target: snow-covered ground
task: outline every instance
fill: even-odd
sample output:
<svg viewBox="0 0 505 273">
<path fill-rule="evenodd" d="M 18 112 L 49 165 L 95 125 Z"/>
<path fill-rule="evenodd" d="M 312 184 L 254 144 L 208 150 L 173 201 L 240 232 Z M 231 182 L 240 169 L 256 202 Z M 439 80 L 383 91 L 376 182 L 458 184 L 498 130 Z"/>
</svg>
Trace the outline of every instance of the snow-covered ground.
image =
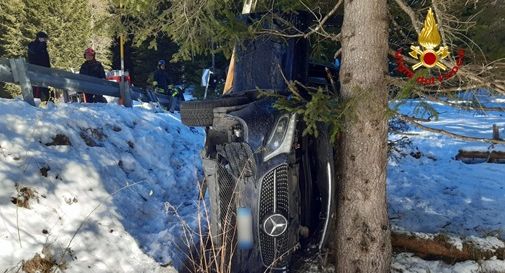
<svg viewBox="0 0 505 273">
<path fill-rule="evenodd" d="M 467 164 L 454 159 L 460 149 L 477 151 L 504 150 L 505 144 L 494 145 L 480 142 L 466 142 L 442 135 L 421 130 L 408 124 L 406 130 L 390 134 L 389 140 L 403 142 L 397 150 L 393 150 L 388 165 L 388 180 L 387 189 L 390 220 L 395 229 L 414 232 L 447 234 L 455 237 L 455 247 L 461 242 L 458 238 L 471 239 L 475 236 L 485 238 L 480 240 L 484 245 L 505 238 L 505 164 L 482 163 L 478 164 Z M 430 102 L 429 105 L 439 112 L 439 119 L 421 123 L 428 127 L 446 130 L 461 135 L 492 139 L 492 125 L 496 124 L 501 128 L 500 135 L 505 137 L 505 112 L 487 112 L 459 110 L 439 103 Z M 480 262 L 467 261 L 450 265 L 440 261 L 426 261 L 407 253 L 401 253 L 394 256 L 392 272 L 426 273 L 431 272 L 454 273 L 505 272 L 505 262 L 500 260 Z M 420 101 L 413 100 L 401 105 L 400 111 L 406 115 L 428 118 L 415 111 Z M 505 107 L 505 100 L 501 98 L 491 98 L 484 95 L 479 97 L 479 101 L 488 107 Z M 453 100 L 452 103 L 462 103 L 462 100 Z"/>
<path fill-rule="evenodd" d="M 0 272 L 16 272 L 23 261 L 34 260 L 36 253 L 60 263 L 65 262 L 65 272 L 174 272 L 172 265 L 181 266 L 181 260 L 187 252 L 186 241 L 190 240 L 182 230 L 183 224 L 196 229 L 198 204 L 198 183 L 202 178 L 199 155 L 204 139 L 203 131 L 182 125 L 177 116 L 158 111 L 150 105 L 138 105 L 131 110 L 112 104 L 61 104 L 35 108 L 20 101 L 0 99 Z M 408 126 L 403 131 L 390 134 L 391 142 L 406 137 L 393 153 L 388 164 L 388 197 L 391 222 L 396 230 L 430 233 L 446 233 L 462 237 L 472 236 L 487 237 L 484 243 L 494 243 L 493 235 L 504 240 L 505 214 L 505 164 L 465 164 L 454 159 L 459 149 L 504 150 L 504 145 L 492 145 L 476 142 L 464 142 Z M 503 112 L 482 113 L 459 110 L 436 103 L 429 103 L 440 112 L 439 120 L 422 123 L 427 126 L 444 129 L 464 135 L 491 138 L 491 124 L 498 124 L 504 137 L 505 117 Z M 505 262 L 498 260 L 482 262 L 464 262 L 451 265 L 438 261 L 426 261 L 405 252 L 394 255 L 392 273 L 423 272 L 505 272 Z M 403 113 L 410 114 L 420 102 L 414 100 L 400 106 Z M 505 99 L 483 97 L 485 103 L 492 106 L 505 106 Z"/>
<path fill-rule="evenodd" d="M 494 259 L 478 262 L 472 261 L 468 261 L 450 264 L 440 261 L 427 261 L 415 256 L 411 253 L 399 253 L 393 257 L 393 260 L 391 268 L 391 273 L 501 273 L 505 272 L 505 261 Z"/>
<path fill-rule="evenodd" d="M 467 164 L 454 159 L 460 149 L 473 150 L 494 150 L 505 149 L 505 145 L 501 144 L 494 145 L 480 142 L 467 142 L 451 138 L 443 135 L 420 130 L 410 125 L 407 131 L 390 135 L 390 140 L 397 140 L 407 136 L 411 143 L 404 146 L 401 150 L 405 157 L 395 151 L 390 159 L 388 169 L 388 184 L 389 214 L 393 224 L 410 231 L 433 233 L 440 232 L 448 232 L 464 236 L 473 235 L 481 236 L 494 235 L 505 240 L 505 211 L 503 210 L 505 202 L 505 164 Z M 501 135 L 505 137 L 505 112 L 491 112 L 483 113 L 459 110 L 437 103 L 428 103 L 440 113 L 439 120 L 422 123 L 432 128 L 443 129 L 462 135 L 492 139 L 492 125 L 496 123 L 501 129 Z M 412 110 L 418 105 L 418 101 L 411 101 L 400 107 L 403 113 L 412 115 Z"/>
<path fill-rule="evenodd" d="M 198 197 L 198 182 L 202 178 L 199 155 L 204 139 L 204 132 L 183 126 L 176 116 L 141 107 L 129 109 L 110 104 L 63 104 L 57 105 L 49 104 L 47 108 L 30 107 L 25 102 L 0 99 L 0 272 L 17 272 L 22 260 L 30 260 L 37 253 L 52 257 L 59 263 L 66 261 L 67 272 L 173 272 L 172 263 L 181 264 L 181 260 L 171 259 L 183 249 L 184 239 L 180 226 L 185 223 L 195 228 L 195 214 Z M 27 208 L 15 206 L 24 204 L 27 195 L 31 196 Z"/>
</svg>

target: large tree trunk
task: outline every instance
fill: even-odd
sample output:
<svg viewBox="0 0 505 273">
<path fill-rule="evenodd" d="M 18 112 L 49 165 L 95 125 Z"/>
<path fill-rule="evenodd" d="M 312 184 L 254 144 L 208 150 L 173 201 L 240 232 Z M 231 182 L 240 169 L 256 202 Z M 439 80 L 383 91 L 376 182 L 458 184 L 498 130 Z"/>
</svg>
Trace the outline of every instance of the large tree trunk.
<svg viewBox="0 0 505 273">
<path fill-rule="evenodd" d="M 337 166 L 341 180 L 338 190 L 338 200 L 336 234 L 337 273 L 361 272 L 365 273 L 388 272 L 390 267 L 391 253 L 390 231 L 387 214 L 386 193 L 387 133 L 387 88 L 385 80 L 387 73 L 388 25 L 386 0 L 345 0 L 342 34 L 342 66 L 340 74 L 343 98 L 353 105 L 345 119 L 344 130 L 341 136 Z"/>
</svg>

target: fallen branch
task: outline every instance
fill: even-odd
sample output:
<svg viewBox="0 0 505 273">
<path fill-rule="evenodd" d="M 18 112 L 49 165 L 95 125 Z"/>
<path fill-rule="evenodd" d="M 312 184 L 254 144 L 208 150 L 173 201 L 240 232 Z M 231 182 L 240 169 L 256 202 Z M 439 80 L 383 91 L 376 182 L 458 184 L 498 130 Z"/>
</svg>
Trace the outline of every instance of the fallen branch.
<svg viewBox="0 0 505 273">
<path fill-rule="evenodd" d="M 457 262 L 472 260 L 476 261 L 490 259 L 494 257 L 501 260 L 505 260 L 505 248 L 488 249 L 484 249 L 480 247 L 475 243 L 471 241 L 463 241 L 461 248 L 456 247 L 451 241 L 450 237 L 440 234 L 436 235 L 432 238 L 421 238 L 409 233 L 401 233 L 392 231 L 391 235 L 391 239 L 394 250 L 405 252 L 411 252 L 424 259 L 442 260 L 451 264 Z"/>
<path fill-rule="evenodd" d="M 401 0 L 395 0 L 395 1 L 400 8 L 410 17 L 412 25 L 413 25 L 415 30 L 418 35 L 420 34 L 419 22 L 416 17 L 414 10 L 407 4 Z"/>
<path fill-rule="evenodd" d="M 444 135 L 448 136 L 452 138 L 458 139 L 466 141 L 473 141 L 489 143 L 498 144 L 505 144 L 505 141 L 501 140 L 497 140 L 484 138 L 472 137 L 457 134 L 440 129 L 437 129 L 425 126 L 416 121 L 415 119 L 408 116 L 397 113 L 398 118 L 402 120 L 410 123 L 422 129 L 427 131 Z"/>
<path fill-rule="evenodd" d="M 441 34 L 442 41 L 443 45 L 447 45 L 447 40 L 444 28 L 444 23 L 442 20 L 441 12 L 440 11 L 437 0 L 432 0 L 432 6 L 436 16 L 440 34 Z"/>
</svg>

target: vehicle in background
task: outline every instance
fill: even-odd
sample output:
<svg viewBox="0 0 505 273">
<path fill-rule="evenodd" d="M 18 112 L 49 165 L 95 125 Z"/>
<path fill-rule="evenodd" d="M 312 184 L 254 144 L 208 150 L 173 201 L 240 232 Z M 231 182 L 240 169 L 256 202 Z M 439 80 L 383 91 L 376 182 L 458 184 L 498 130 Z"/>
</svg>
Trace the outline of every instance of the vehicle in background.
<svg viewBox="0 0 505 273">
<path fill-rule="evenodd" d="M 110 81 L 118 82 L 118 84 L 121 80 L 121 70 L 113 70 L 106 72 L 106 79 Z M 132 83 L 130 75 L 128 71 L 126 71 L 124 72 L 125 80 L 130 84 L 128 85 L 132 86 Z"/>
</svg>

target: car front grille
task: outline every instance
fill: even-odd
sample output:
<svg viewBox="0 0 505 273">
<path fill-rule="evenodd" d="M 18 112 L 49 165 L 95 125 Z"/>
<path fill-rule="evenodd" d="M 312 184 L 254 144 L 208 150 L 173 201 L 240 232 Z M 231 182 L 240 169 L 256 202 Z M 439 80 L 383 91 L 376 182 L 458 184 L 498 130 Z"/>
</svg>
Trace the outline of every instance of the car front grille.
<svg viewBox="0 0 505 273">
<path fill-rule="evenodd" d="M 234 231 L 233 225 L 235 222 L 236 214 L 235 216 L 234 193 L 236 184 L 234 179 L 232 176 L 221 164 L 218 168 L 219 197 L 220 215 L 220 233 L 222 233 L 222 237 L 220 234 L 220 239 L 226 238 L 226 242 L 222 242 L 227 245 L 231 245 Z"/>
<path fill-rule="evenodd" d="M 287 262 L 285 257 L 288 251 L 288 231 L 277 237 L 272 237 L 268 235 L 263 231 L 262 226 L 263 221 L 269 216 L 273 214 L 281 214 L 287 219 L 289 219 L 289 201 L 288 178 L 288 167 L 286 163 L 277 167 L 265 175 L 261 183 L 261 190 L 259 208 L 260 232 L 260 241 L 261 255 L 265 266 L 276 268 L 285 266 Z"/>
</svg>

